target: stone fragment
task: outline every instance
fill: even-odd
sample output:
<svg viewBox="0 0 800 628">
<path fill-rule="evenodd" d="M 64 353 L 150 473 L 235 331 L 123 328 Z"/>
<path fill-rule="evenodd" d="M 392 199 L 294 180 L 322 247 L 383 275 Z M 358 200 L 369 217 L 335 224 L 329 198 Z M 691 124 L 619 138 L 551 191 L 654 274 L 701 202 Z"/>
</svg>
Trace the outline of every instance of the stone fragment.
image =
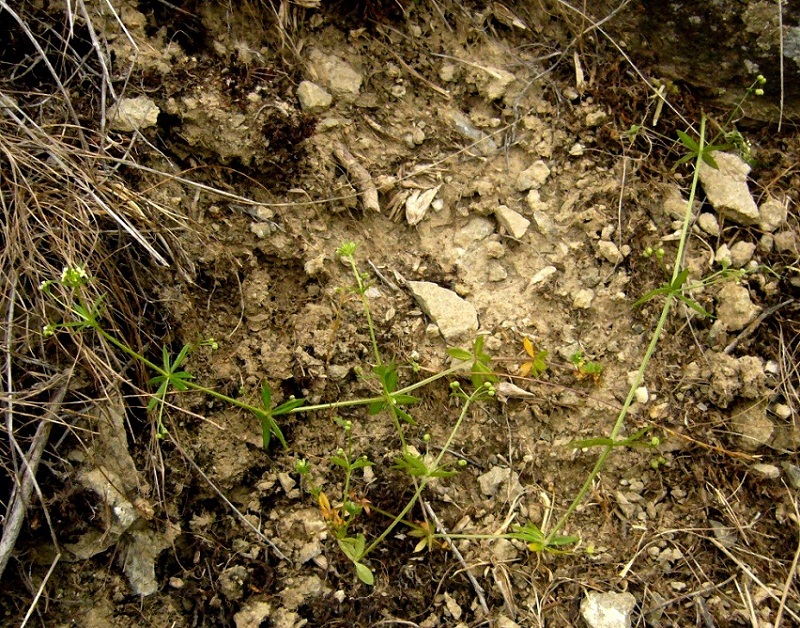
<svg viewBox="0 0 800 628">
<path fill-rule="evenodd" d="M 333 99 L 330 93 L 316 84 L 310 81 L 302 81 L 297 89 L 297 95 L 301 108 L 305 111 L 311 114 L 318 114 L 326 110 L 331 106 Z"/>
<path fill-rule="evenodd" d="M 622 262 L 624 258 L 623 254 L 613 242 L 606 240 L 600 240 L 598 243 L 598 253 L 609 262 L 613 264 L 618 264 Z"/>
<path fill-rule="evenodd" d="M 466 248 L 475 243 L 483 240 L 495 232 L 495 227 L 491 220 L 481 217 L 475 217 L 455 233 L 453 240 L 455 245 L 459 247 Z"/>
<path fill-rule="evenodd" d="M 636 598 L 629 592 L 620 593 L 612 592 L 601 593 L 593 591 L 589 591 L 581 604 L 580 608 L 583 619 L 590 628 L 631 628 L 631 615 L 636 603 Z"/>
<path fill-rule="evenodd" d="M 734 268 L 742 268 L 752 259 L 755 251 L 756 245 L 752 243 L 743 241 L 738 241 L 730 248 L 730 256 L 731 266 Z"/>
<path fill-rule="evenodd" d="M 698 216 L 697 223 L 700 229 L 709 235 L 714 236 L 718 236 L 720 232 L 719 224 L 715 215 L 705 211 Z"/>
<path fill-rule="evenodd" d="M 517 212 L 504 205 L 499 205 L 494 212 L 498 222 L 506 231 L 510 236 L 518 240 L 524 236 L 530 224 L 530 221 Z"/>
<path fill-rule="evenodd" d="M 508 88 L 516 79 L 515 75 L 505 70 L 491 67 L 484 67 L 485 75 L 481 77 L 476 77 L 476 84 L 479 93 L 489 101 L 494 101 L 504 96 Z"/>
<path fill-rule="evenodd" d="M 119 102 L 108 109 L 107 116 L 111 129 L 126 132 L 131 132 L 155 126 L 160 110 L 153 100 L 143 95 L 132 98 L 122 98 Z"/>
<path fill-rule="evenodd" d="M 790 230 L 786 230 L 774 235 L 774 243 L 775 249 L 779 252 L 797 255 L 800 248 L 798 245 L 798 240 L 796 234 Z"/>
<path fill-rule="evenodd" d="M 262 624 L 272 613 L 272 607 L 268 602 L 251 597 L 244 603 L 239 611 L 233 617 L 236 628 L 259 628 Z"/>
<path fill-rule="evenodd" d="M 310 77 L 315 83 L 319 83 L 326 88 L 335 96 L 339 97 L 348 102 L 353 101 L 359 93 L 363 80 L 362 75 L 344 60 L 334 55 L 327 54 L 318 49 L 312 49 L 308 54 L 308 68 Z"/>
<path fill-rule="evenodd" d="M 744 451 L 753 452 L 763 445 L 768 445 L 772 438 L 776 427 L 767 414 L 768 403 L 766 399 L 755 402 L 745 402 L 736 404 L 731 410 L 731 429 L 737 436 L 739 445 Z"/>
<path fill-rule="evenodd" d="M 454 292 L 431 282 L 421 281 L 409 281 L 407 284 L 421 309 L 435 322 L 446 341 L 452 343 L 469 339 L 477 332 L 478 326 L 477 312 L 473 306 Z"/>
<path fill-rule="evenodd" d="M 588 309 L 591 305 L 595 295 L 594 291 L 590 289 L 581 289 L 573 296 L 573 306 L 577 309 Z"/>
<path fill-rule="evenodd" d="M 482 493 L 489 497 L 494 497 L 500 495 L 502 498 L 512 500 L 523 493 L 524 490 L 519 481 L 519 474 L 506 467 L 494 466 L 487 472 L 478 477 L 478 482 Z"/>
<path fill-rule="evenodd" d="M 524 192 L 533 189 L 538 189 L 544 184 L 549 176 L 551 171 L 544 161 L 538 160 L 519 174 L 515 183 L 515 189 L 520 192 Z"/>
<path fill-rule="evenodd" d="M 722 244 L 716 251 L 714 259 L 716 263 L 723 267 L 727 267 L 731 266 L 732 262 L 731 250 L 726 244 Z"/>
<path fill-rule="evenodd" d="M 531 278 L 526 288 L 530 288 L 539 284 L 547 280 L 551 276 L 557 272 L 556 266 L 546 266 L 540 270 L 535 273 Z"/>
<path fill-rule="evenodd" d="M 666 187 L 663 202 L 663 209 L 666 215 L 675 220 L 684 220 L 686 213 L 688 201 L 683 195 L 679 187 L 675 185 L 670 185 Z"/>
<path fill-rule="evenodd" d="M 718 214 L 742 225 L 752 225 L 758 222 L 760 217 L 758 208 L 750 193 L 747 183 L 747 176 L 750 171 L 750 166 L 739 157 L 733 154 L 717 151 L 712 154 L 718 166 L 717 170 L 703 161 L 699 163 L 699 177 L 709 201 Z"/>
<path fill-rule="evenodd" d="M 217 581 L 217 587 L 221 595 L 230 600 L 241 600 L 244 594 L 244 586 L 248 583 L 250 576 L 246 568 L 242 565 L 235 565 L 222 571 Z"/>
<path fill-rule="evenodd" d="M 778 479 L 782 473 L 777 466 L 769 464 L 759 463 L 751 466 L 751 470 L 759 476 L 766 479 Z"/>
<path fill-rule="evenodd" d="M 606 112 L 602 110 L 599 110 L 588 113 L 585 118 L 585 123 L 588 128 L 592 128 L 597 127 L 604 123 L 609 118 Z"/>
<path fill-rule="evenodd" d="M 787 206 L 782 202 L 772 197 L 768 197 L 761 205 L 759 209 L 759 218 L 758 225 L 761 230 L 769 232 L 774 232 L 784 224 L 787 218 Z"/>
<path fill-rule="evenodd" d="M 800 490 L 800 467 L 792 464 L 787 461 L 783 461 L 781 465 L 787 477 L 791 486 L 796 490 Z"/>
<path fill-rule="evenodd" d="M 487 265 L 487 276 L 490 282 L 499 282 L 504 280 L 507 278 L 508 274 L 506 270 L 503 265 L 498 262 L 494 261 L 490 261 Z"/>
<path fill-rule="evenodd" d="M 717 296 L 717 314 L 718 320 L 728 331 L 737 331 L 741 330 L 754 320 L 761 309 L 750 300 L 749 291 L 743 286 L 729 281 L 721 287 Z"/>
</svg>

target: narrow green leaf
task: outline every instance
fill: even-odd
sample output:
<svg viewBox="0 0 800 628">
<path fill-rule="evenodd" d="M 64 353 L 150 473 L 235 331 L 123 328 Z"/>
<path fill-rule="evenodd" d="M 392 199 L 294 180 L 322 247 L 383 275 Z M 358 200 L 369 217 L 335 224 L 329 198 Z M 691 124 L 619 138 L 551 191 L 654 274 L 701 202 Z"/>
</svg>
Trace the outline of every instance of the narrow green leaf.
<svg viewBox="0 0 800 628">
<path fill-rule="evenodd" d="M 368 411 L 370 415 L 375 415 L 379 413 L 385 409 L 387 405 L 385 401 L 381 400 L 382 401 L 378 401 L 368 404 Z"/>
<path fill-rule="evenodd" d="M 291 399 L 279 405 L 272 410 L 272 416 L 276 416 L 283 415 L 287 414 L 291 412 L 295 409 L 304 405 L 306 400 L 302 398 L 298 399 Z"/>
<path fill-rule="evenodd" d="M 416 403 L 420 401 L 420 399 L 412 395 L 408 394 L 395 394 L 391 396 L 398 404 L 407 405 Z"/>
<path fill-rule="evenodd" d="M 716 161 L 713 157 L 710 151 L 704 150 L 702 154 L 702 158 L 705 163 L 709 166 L 716 170 L 719 170 L 719 167 Z"/>
<path fill-rule="evenodd" d="M 678 130 L 677 134 L 682 144 L 692 151 L 696 154 L 699 150 L 699 145 L 696 141 L 683 131 Z"/>
<path fill-rule="evenodd" d="M 683 295 L 678 294 L 677 297 L 680 301 L 684 303 L 693 310 L 705 318 L 714 318 L 714 316 L 706 310 L 700 305 L 695 301 Z"/>
<path fill-rule="evenodd" d="M 472 355 L 470 352 L 460 348 L 447 348 L 447 354 L 454 358 L 458 360 L 464 361 L 468 361 L 472 360 Z"/>
<path fill-rule="evenodd" d="M 395 415 L 401 419 L 406 423 L 413 426 L 417 425 L 417 423 L 410 414 L 406 412 L 400 408 L 396 406 L 392 408 Z"/>
<path fill-rule="evenodd" d="M 271 389 L 267 381 L 265 379 L 262 383 L 261 393 L 261 397 L 263 405 L 266 410 L 270 410 L 272 404 L 271 401 L 271 395 L 272 397 Z"/>
</svg>

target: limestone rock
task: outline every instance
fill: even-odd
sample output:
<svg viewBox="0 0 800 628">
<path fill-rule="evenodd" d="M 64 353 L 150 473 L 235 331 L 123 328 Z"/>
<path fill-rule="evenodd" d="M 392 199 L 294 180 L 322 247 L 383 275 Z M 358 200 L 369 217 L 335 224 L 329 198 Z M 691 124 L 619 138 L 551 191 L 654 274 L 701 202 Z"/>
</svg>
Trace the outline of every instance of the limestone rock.
<svg viewBox="0 0 800 628">
<path fill-rule="evenodd" d="M 520 192 L 524 192 L 533 189 L 538 189 L 545 183 L 550 174 L 550 170 L 544 161 L 538 160 L 525 170 L 519 174 L 515 183 L 515 189 Z"/>
<path fill-rule="evenodd" d="M 139 96 L 135 98 L 123 98 L 115 105 L 108 109 L 107 116 L 111 129 L 127 132 L 131 132 L 155 126 L 160 110 L 153 100 L 145 96 Z"/>
<path fill-rule="evenodd" d="M 752 259 L 755 251 L 756 245 L 749 242 L 740 241 L 731 246 L 730 253 L 731 266 L 735 268 L 742 268 Z"/>
<path fill-rule="evenodd" d="M 313 81 L 321 84 L 334 95 L 340 97 L 348 102 L 354 100 L 359 93 L 363 80 L 362 75 L 349 64 L 337 56 L 327 54 L 318 49 L 312 49 L 308 54 L 308 64 L 309 74 Z"/>
<path fill-rule="evenodd" d="M 752 452 L 769 443 L 775 430 L 775 426 L 767 414 L 767 400 L 739 403 L 731 409 L 731 430 L 737 434 L 740 447 L 745 451 Z"/>
<path fill-rule="evenodd" d="M 758 222 L 760 217 L 758 208 L 750 193 L 747 183 L 747 176 L 751 169 L 738 155 L 717 151 L 712 154 L 718 166 L 716 170 L 701 160 L 699 167 L 699 177 L 710 203 L 719 214 L 741 225 L 752 225 Z"/>
<path fill-rule="evenodd" d="M 787 218 L 787 208 L 786 204 L 774 198 L 768 197 L 762 204 L 759 209 L 759 213 L 760 217 L 758 223 L 759 228 L 764 231 L 770 232 L 774 232 L 784 224 Z"/>
<path fill-rule="evenodd" d="M 314 83 L 309 81 L 302 81 L 297 89 L 297 95 L 301 108 L 305 111 L 311 114 L 317 114 L 323 112 L 331 106 L 333 98 L 326 90 Z"/>
<path fill-rule="evenodd" d="M 409 281 L 408 286 L 420 307 L 436 324 L 446 341 L 450 343 L 467 340 L 477 332 L 478 326 L 477 312 L 473 306 L 454 292 L 431 282 L 421 281 Z"/>
<path fill-rule="evenodd" d="M 524 490 L 519 481 L 519 477 L 517 473 L 506 467 L 495 466 L 485 473 L 478 477 L 478 482 L 482 493 L 489 497 L 493 497 L 499 494 L 502 498 L 512 500 L 516 497 L 522 494 Z"/>
<path fill-rule="evenodd" d="M 589 591 L 581 604 L 581 614 L 587 625 L 591 628 L 631 628 L 631 615 L 636 603 L 635 597 L 631 594 L 626 592 L 622 593 L 610 592 L 602 593 Z"/>
<path fill-rule="evenodd" d="M 697 223 L 700 229 L 709 235 L 714 236 L 718 236 L 720 232 L 719 224 L 715 215 L 711 213 L 705 212 L 698 215 Z"/>
<path fill-rule="evenodd" d="M 761 309 L 750 300 L 749 291 L 743 286 L 730 282 L 723 285 L 718 294 L 717 316 L 719 321 L 729 331 L 738 331 L 743 329 L 754 320 Z"/>
<path fill-rule="evenodd" d="M 623 261 L 624 257 L 617 246 L 613 242 L 605 240 L 600 240 L 598 243 L 598 253 L 609 262 L 613 264 L 618 264 Z"/>
<path fill-rule="evenodd" d="M 518 240 L 524 236 L 530 224 L 530 221 L 517 212 L 503 205 L 499 205 L 495 211 L 495 216 L 500 224 L 510 236 Z"/>
</svg>

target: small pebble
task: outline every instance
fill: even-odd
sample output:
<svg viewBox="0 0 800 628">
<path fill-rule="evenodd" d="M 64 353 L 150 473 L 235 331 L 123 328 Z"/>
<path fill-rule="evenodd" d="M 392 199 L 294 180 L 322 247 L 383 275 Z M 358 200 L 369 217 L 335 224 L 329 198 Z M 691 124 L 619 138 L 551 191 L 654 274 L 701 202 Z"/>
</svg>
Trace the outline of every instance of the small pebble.
<svg viewBox="0 0 800 628">
<path fill-rule="evenodd" d="M 649 400 L 649 392 L 646 386 L 641 386 L 635 390 L 634 396 L 636 401 L 641 404 L 646 404 Z"/>
<path fill-rule="evenodd" d="M 769 479 L 776 479 L 780 477 L 780 469 L 775 465 L 759 463 L 752 465 L 751 469 L 756 473 L 762 477 Z"/>
<path fill-rule="evenodd" d="M 697 223 L 701 230 L 709 235 L 718 236 L 720 232 L 719 224 L 715 215 L 710 213 L 703 213 L 698 216 Z"/>
<path fill-rule="evenodd" d="M 782 403 L 776 403 L 772 409 L 774 414 L 781 419 L 786 420 L 790 418 L 792 414 L 791 408 L 787 405 Z"/>
</svg>

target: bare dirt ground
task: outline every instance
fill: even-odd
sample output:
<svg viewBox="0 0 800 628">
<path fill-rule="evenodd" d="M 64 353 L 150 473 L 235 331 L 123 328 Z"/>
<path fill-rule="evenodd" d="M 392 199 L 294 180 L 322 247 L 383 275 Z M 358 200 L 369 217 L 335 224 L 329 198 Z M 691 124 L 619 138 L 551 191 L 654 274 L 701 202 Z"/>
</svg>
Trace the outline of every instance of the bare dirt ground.
<svg viewBox="0 0 800 628">
<path fill-rule="evenodd" d="M 467 462 L 456 476 L 433 481 L 406 519 L 456 534 L 496 535 L 529 523 L 547 530 L 562 516 L 593 468 L 601 448 L 569 446 L 575 440 L 609 437 L 657 323 L 661 300 L 634 307 L 635 300 L 669 280 L 693 174 L 674 139 L 707 112 L 718 125 L 728 116 L 678 84 L 654 124 L 658 99 L 607 40 L 576 29 L 574 13 L 535 5 L 517 7 L 397 3 L 183 3 L 115 3 L 119 20 L 101 3 L 87 5 L 93 27 L 123 71 L 110 77 L 119 97 L 141 98 L 137 115 L 107 109 L 87 84 L 70 85 L 80 121 L 95 132 L 107 114 L 109 154 L 118 159 L 120 183 L 164 212 L 130 214 L 145 239 L 170 262 L 164 268 L 108 218 L 83 225 L 98 236 L 88 259 L 52 252 L 52 267 L 80 263 L 115 308 L 103 320 L 158 364 L 163 343 L 176 353 L 184 344 L 214 339 L 191 353 L 186 364 L 197 382 L 238 399 L 257 400 L 265 380 L 278 404 L 295 396 L 312 405 L 372 396 L 374 359 L 368 327 L 350 270 L 335 251 L 343 242 L 355 242 L 379 347 L 406 386 L 452 365 L 447 346 L 470 347 L 478 333 L 501 382 L 519 387 L 472 406 L 446 455 Z M 38 361 L 14 358 L 13 372 L 58 373 L 69 365 L 68 355 L 94 355 L 91 368 L 79 361 L 37 477 L 45 504 L 35 496 L 3 580 L 2 624 L 17 626 L 32 607 L 32 621 L 47 626 L 579 626 L 591 592 L 628 593 L 630 619 L 608 626 L 750 626 L 800 625 L 796 573 L 799 530 L 798 399 L 798 175 L 796 127 L 752 122 L 735 116 L 751 150 L 750 192 L 760 214 L 748 224 L 716 210 L 701 192 L 684 262 L 695 282 L 725 267 L 746 271 L 691 292 L 692 299 L 716 317 L 704 318 L 682 303 L 673 310 L 619 438 L 649 430 L 634 445 L 616 447 L 562 532 L 580 540 L 557 553 L 536 551 L 520 539 L 454 539 L 417 552 L 413 527 L 399 526 L 365 560 L 375 585 L 361 583 L 330 529 L 345 500 L 366 506 L 353 528 L 374 540 L 415 491 L 413 481 L 392 466 L 401 446 L 391 420 L 361 407 L 275 417 L 288 443 L 263 450 L 261 426 L 251 414 L 193 391 L 170 398 L 160 439 L 155 414 L 146 410 L 149 372 L 84 331 L 78 340 L 37 339 Z M 421 389 L 404 436 L 417 451 L 439 454 L 459 415 L 461 403 L 450 395 L 451 377 Z M 452 329 L 412 294 L 411 281 L 433 282 L 465 300 L 477 313 L 477 329 Z M 375 464 L 354 474 L 348 494 L 343 494 L 343 471 L 331 461 L 347 443 L 341 420 L 351 421 L 351 450 Z M 64 18 L 46 7 L 27 15 L 33 31 Z M 4 446 L 4 496 L 18 475 L 9 443 Z M 525 376 L 526 337 L 545 364 Z M 91 57 L 93 35 L 81 16 L 76 37 Z M 35 391 L 34 375 L 18 376 L 11 389 Z M 59 308 L 49 305 L 35 321 L 56 320 Z M 15 433 L 21 442 L 33 437 L 28 424 Z M 36 99 L 15 96 L 19 106 L 32 108 Z M 320 508 L 320 490 L 333 505 Z"/>
</svg>

